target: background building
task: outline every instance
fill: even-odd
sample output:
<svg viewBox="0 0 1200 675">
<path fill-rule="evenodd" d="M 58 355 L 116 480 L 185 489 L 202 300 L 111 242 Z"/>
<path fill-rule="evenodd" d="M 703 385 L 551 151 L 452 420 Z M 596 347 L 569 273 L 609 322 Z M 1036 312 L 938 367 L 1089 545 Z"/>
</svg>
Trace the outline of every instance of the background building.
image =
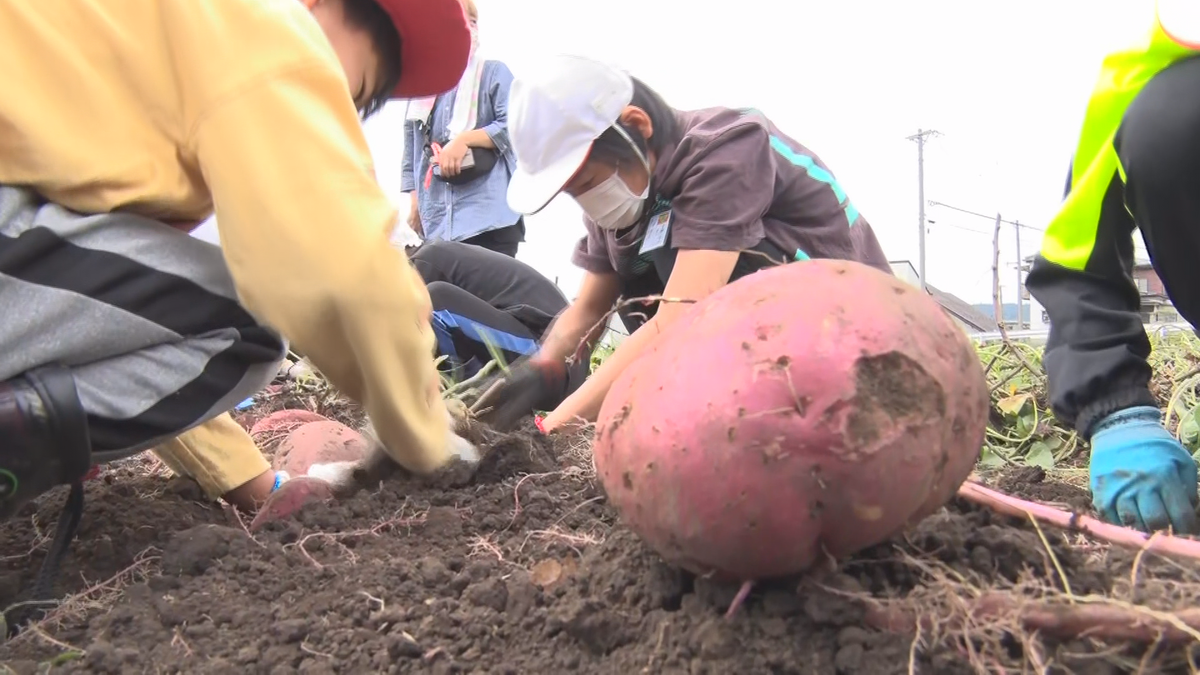
<svg viewBox="0 0 1200 675">
<path fill-rule="evenodd" d="M 969 334 L 994 332 L 998 330 L 997 324 L 991 317 L 960 298 L 926 283 L 926 290 L 953 319 Z M 916 287 L 920 287 L 919 275 L 910 261 L 906 260 L 889 261 L 894 274 L 899 278 Z"/>
</svg>

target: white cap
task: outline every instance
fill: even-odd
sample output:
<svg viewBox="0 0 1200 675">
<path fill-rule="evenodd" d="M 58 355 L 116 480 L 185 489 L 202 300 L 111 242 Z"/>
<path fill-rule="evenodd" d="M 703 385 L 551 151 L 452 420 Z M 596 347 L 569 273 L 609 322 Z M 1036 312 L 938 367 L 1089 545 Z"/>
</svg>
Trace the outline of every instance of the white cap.
<svg viewBox="0 0 1200 675">
<path fill-rule="evenodd" d="M 510 89 L 507 116 L 508 134 L 518 165 L 508 188 L 508 206 L 518 213 L 531 214 L 541 210 L 558 194 L 586 160 L 593 142 L 616 122 L 633 97 L 633 83 L 629 74 L 611 66 L 584 57 L 562 55 L 541 61 L 524 76 L 515 77 Z"/>
</svg>

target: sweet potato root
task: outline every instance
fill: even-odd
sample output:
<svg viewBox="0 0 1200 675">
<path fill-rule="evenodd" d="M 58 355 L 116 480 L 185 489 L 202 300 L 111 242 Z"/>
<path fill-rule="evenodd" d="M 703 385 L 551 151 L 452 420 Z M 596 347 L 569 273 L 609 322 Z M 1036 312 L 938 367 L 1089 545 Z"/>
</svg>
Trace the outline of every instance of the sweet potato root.
<svg viewBox="0 0 1200 675">
<path fill-rule="evenodd" d="M 1112 603 L 1070 604 L 1023 599 L 999 593 L 991 593 L 969 601 L 969 617 L 940 623 L 941 630 L 961 630 L 964 620 L 983 621 L 1012 620 L 1022 628 L 1063 639 L 1070 639 L 1086 636 L 1100 639 L 1152 643 L 1160 640 L 1174 643 L 1195 641 L 1200 629 L 1200 610 L 1188 609 L 1175 612 L 1157 612 L 1135 607 L 1123 607 Z M 909 633 L 918 628 L 928 631 L 940 626 L 934 620 L 900 608 L 885 607 L 876 602 L 867 602 L 866 623 L 878 629 Z"/>
</svg>

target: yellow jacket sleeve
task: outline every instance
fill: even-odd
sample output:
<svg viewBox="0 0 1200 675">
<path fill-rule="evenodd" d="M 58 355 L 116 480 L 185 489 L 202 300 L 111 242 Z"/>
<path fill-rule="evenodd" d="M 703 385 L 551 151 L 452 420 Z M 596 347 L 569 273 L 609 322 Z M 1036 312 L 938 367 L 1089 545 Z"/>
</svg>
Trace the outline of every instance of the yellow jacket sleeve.
<svg viewBox="0 0 1200 675">
<path fill-rule="evenodd" d="M 424 473 L 439 467 L 449 459 L 447 414 L 439 394 L 428 291 L 401 251 L 389 244 L 399 214 L 377 183 L 364 133 L 343 77 L 322 61 L 259 79 L 198 116 L 190 143 L 213 196 L 221 246 L 243 305 L 261 321 L 281 332 L 344 394 L 363 404 L 388 452 L 406 469 Z"/>
<path fill-rule="evenodd" d="M 209 497 L 215 499 L 243 485 L 271 468 L 251 437 L 229 414 L 225 413 L 162 444 L 154 449 L 155 454 L 175 473 L 195 479 Z"/>
</svg>

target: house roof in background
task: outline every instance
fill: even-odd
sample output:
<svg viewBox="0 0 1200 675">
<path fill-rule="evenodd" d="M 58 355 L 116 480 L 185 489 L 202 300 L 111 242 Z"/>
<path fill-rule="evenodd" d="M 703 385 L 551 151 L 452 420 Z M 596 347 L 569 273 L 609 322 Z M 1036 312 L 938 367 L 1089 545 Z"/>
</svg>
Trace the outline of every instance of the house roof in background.
<svg viewBox="0 0 1200 675">
<path fill-rule="evenodd" d="M 999 328 L 997 322 L 965 301 L 950 293 L 926 283 L 926 289 L 930 294 L 946 311 L 969 327 L 980 332 L 996 332 Z M 919 280 L 915 268 L 909 260 L 890 260 L 889 265 L 893 268 L 893 273 L 911 283 Z"/>
<path fill-rule="evenodd" d="M 927 290 L 945 310 L 972 328 L 981 332 L 994 332 L 1000 330 L 997 322 L 987 315 L 981 312 L 970 304 L 954 295 L 936 288 L 926 283 Z"/>
<path fill-rule="evenodd" d="M 917 274 L 917 270 L 910 261 L 906 260 L 896 260 L 892 261 L 888 261 L 890 266 L 893 268 L 893 272 L 899 266 L 907 267 L 907 270 L 911 272 L 915 277 Z"/>
</svg>

